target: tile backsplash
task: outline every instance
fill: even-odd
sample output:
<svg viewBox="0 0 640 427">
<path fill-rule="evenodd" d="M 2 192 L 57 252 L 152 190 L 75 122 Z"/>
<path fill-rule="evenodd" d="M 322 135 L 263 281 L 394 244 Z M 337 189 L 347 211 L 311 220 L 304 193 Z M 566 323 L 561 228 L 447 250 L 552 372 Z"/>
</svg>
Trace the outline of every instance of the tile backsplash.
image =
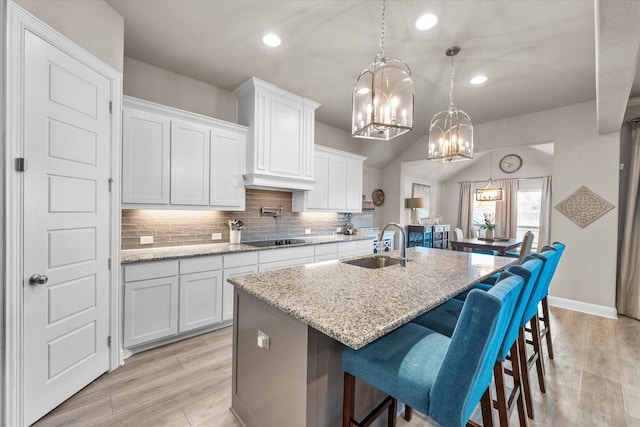
<svg viewBox="0 0 640 427">
<path fill-rule="evenodd" d="M 351 214 L 323 213 L 292 213 L 292 193 L 266 190 L 246 189 L 246 206 L 244 212 L 229 212 L 206 210 L 168 210 L 152 209 L 148 210 L 128 209 L 122 210 L 122 249 L 132 249 L 217 243 L 229 242 L 229 230 L 227 222 L 230 218 L 243 220 L 242 241 L 264 240 L 287 237 L 299 237 L 305 235 L 305 229 L 310 229 L 312 236 L 332 234 L 345 223 L 351 221 Z M 278 216 L 260 213 L 262 207 L 283 209 Z M 139 236 L 153 236 L 154 243 L 141 245 Z M 222 233 L 222 240 L 211 240 L 211 233 Z"/>
</svg>

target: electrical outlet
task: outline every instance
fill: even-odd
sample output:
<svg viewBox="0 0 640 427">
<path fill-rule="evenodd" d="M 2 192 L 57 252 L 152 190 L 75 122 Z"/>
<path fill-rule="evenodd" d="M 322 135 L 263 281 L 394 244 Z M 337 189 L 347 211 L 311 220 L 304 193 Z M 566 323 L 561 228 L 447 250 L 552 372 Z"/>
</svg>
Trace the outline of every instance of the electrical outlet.
<svg viewBox="0 0 640 427">
<path fill-rule="evenodd" d="M 222 238 L 222 233 L 212 233 L 211 238 L 213 240 L 221 240 Z"/>
<path fill-rule="evenodd" d="M 342 229 L 341 227 L 337 227 L 336 230 L 337 233 L 339 233 L 343 230 Z"/>
<path fill-rule="evenodd" d="M 140 236 L 140 243 L 141 245 L 148 244 L 153 244 L 154 240 L 154 237 L 152 236 Z"/>
<path fill-rule="evenodd" d="M 260 330 L 258 330 L 257 342 L 257 346 L 262 349 L 269 350 L 270 344 L 270 337 Z"/>
<path fill-rule="evenodd" d="M 305 229 L 305 233 L 306 235 L 310 235 L 311 233 L 311 229 Z"/>
</svg>

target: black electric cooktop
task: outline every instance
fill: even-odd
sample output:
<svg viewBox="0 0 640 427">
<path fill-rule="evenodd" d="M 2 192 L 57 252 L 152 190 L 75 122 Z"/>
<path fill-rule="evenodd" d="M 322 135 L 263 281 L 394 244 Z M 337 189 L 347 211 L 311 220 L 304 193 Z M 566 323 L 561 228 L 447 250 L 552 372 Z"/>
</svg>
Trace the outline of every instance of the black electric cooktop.
<svg viewBox="0 0 640 427">
<path fill-rule="evenodd" d="M 278 240 L 254 241 L 246 242 L 242 242 L 242 244 L 248 245 L 256 247 L 260 247 L 281 246 L 295 244 L 305 243 L 305 240 L 299 239 L 276 239 Z"/>
</svg>

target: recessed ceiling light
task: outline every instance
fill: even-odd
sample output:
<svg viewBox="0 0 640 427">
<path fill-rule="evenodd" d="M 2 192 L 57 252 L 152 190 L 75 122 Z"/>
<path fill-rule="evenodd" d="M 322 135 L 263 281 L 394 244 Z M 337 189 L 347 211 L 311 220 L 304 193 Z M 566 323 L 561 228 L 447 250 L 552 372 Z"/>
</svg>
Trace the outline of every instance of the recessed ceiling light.
<svg viewBox="0 0 640 427">
<path fill-rule="evenodd" d="M 271 33 L 267 33 L 269 34 L 264 35 L 262 39 L 263 43 L 268 46 L 271 47 L 276 47 L 281 45 L 281 38 L 275 34 Z"/>
<path fill-rule="evenodd" d="M 479 85 L 486 82 L 488 79 L 486 76 L 482 75 L 477 75 L 470 80 L 470 83 L 475 85 Z"/>
<path fill-rule="evenodd" d="M 436 25 L 438 21 L 438 17 L 436 15 L 432 14 L 426 14 L 419 17 L 415 25 L 417 29 L 422 30 L 428 30 L 432 28 Z"/>
</svg>

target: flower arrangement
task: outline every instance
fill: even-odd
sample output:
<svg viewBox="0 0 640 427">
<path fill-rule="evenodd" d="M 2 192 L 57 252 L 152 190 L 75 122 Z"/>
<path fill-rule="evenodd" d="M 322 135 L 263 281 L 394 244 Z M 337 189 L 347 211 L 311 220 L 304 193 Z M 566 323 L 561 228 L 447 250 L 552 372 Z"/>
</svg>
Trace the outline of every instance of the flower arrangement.
<svg viewBox="0 0 640 427">
<path fill-rule="evenodd" d="M 494 232 L 497 227 L 497 225 L 494 221 L 494 219 L 492 215 L 487 213 L 484 213 L 484 224 L 480 225 L 480 229 L 486 229 Z"/>
<path fill-rule="evenodd" d="M 351 223 L 345 223 L 342 228 L 343 234 L 348 235 L 352 235 L 355 229 L 355 226 Z"/>
<path fill-rule="evenodd" d="M 238 219 L 230 219 L 227 221 L 230 230 L 241 230 L 244 228 L 243 225 L 243 221 Z"/>
</svg>

